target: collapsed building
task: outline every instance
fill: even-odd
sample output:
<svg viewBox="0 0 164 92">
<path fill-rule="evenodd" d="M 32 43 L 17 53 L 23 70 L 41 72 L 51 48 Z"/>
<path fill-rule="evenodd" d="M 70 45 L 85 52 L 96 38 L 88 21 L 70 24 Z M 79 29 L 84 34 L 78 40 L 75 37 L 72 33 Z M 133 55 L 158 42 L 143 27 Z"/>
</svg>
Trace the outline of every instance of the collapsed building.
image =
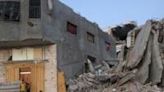
<svg viewBox="0 0 164 92">
<path fill-rule="evenodd" d="M 93 72 L 83 74 L 78 77 L 77 79 L 71 80 L 70 79 L 69 86 L 69 92 L 162 92 L 164 91 L 163 87 L 164 87 L 164 48 L 163 50 L 164 42 L 164 19 L 160 20 L 147 20 L 145 24 L 141 26 L 137 26 L 126 33 L 127 36 L 122 41 L 120 53 L 118 53 L 118 57 L 119 63 L 116 67 L 111 68 L 106 64 L 103 65 L 104 68 L 99 68 L 100 73 L 91 73 Z M 117 35 L 118 38 L 123 35 L 120 33 L 121 34 Z M 121 31 L 123 30 L 118 30 Z"/>
<path fill-rule="evenodd" d="M 115 41 L 116 45 L 116 49 L 117 55 L 119 52 L 120 54 L 121 48 L 126 41 L 126 40 L 130 38 L 127 37 L 131 37 L 133 35 L 134 37 L 134 34 L 130 34 L 132 33 L 129 31 L 135 30 L 133 29 L 137 28 L 137 23 L 134 21 L 130 21 L 129 23 L 121 24 L 114 27 L 112 27 L 108 29 L 108 33 L 110 34 Z M 129 47 L 131 43 L 128 42 L 128 47 Z M 135 41 L 131 42 L 134 43 L 134 42 Z"/>
<path fill-rule="evenodd" d="M 80 74 L 88 71 L 87 64 L 87 58 L 95 65 L 101 63 L 102 61 L 109 62 L 117 62 L 116 57 L 116 52 L 115 43 L 111 36 L 101 30 L 98 25 L 87 20 L 74 12 L 73 10 L 57 0 L 0 0 L 0 83 L 11 82 L 21 80 L 28 82 L 31 86 L 31 92 L 57 92 L 57 71 L 62 71 L 65 73 L 66 79 L 73 78 Z"/>
</svg>

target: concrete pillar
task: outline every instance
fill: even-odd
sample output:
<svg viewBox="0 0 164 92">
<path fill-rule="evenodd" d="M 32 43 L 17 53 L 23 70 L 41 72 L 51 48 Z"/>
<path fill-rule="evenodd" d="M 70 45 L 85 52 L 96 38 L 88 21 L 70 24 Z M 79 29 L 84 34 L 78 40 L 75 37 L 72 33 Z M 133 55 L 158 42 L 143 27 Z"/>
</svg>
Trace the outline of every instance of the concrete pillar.
<svg viewBox="0 0 164 92">
<path fill-rule="evenodd" d="M 47 47 L 45 52 L 46 56 L 46 59 L 48 59 L 48 61 L 49 62 L 45 63 L 45 92 L 57 92 L 57 53 L 56 55 L 57 51 L 57 46 L 56 45 L 52 45 Z"/>
</svg>

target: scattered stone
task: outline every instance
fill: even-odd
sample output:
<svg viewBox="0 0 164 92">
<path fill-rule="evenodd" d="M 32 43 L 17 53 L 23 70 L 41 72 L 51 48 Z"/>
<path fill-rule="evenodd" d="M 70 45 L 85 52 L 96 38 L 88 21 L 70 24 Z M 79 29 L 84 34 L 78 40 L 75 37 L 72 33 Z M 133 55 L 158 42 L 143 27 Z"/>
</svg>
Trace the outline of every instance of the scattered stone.
<svg viewBox="0 0 164 92">
<path fill-rule="evenodd" d="M 104 60 L 101 65 L 97 65 L 96 68 L 92 66 L 92 62 L 88 62 L 90 65 L 90 71 L 89 73 L 85 73 L 81 75 L 76 79 L 70 80 L 68 83 L 69 87 L 68 88 L 68 92 L 163 92 L 161 87 L 160 89 L 160 85 L 163 86 L 164 84 L 164 68 L 163 70 L 164 62 L 164 33 L 160 31 L 164 31 L 164 23 L 163 21 L 164 20 L 160 21 L 148 20 L 145 25 L 140 27 L 141 28 L 137 27 L 137 31 L 135 31 L 135 37 L 133 34 L 133 41 L 134 45 L 132 44 L 127 47 L 125 42 L 120 53 L 118 57 L 119 63 L 117 67 L 111 68 L 109 66 Z"/>
</svg>

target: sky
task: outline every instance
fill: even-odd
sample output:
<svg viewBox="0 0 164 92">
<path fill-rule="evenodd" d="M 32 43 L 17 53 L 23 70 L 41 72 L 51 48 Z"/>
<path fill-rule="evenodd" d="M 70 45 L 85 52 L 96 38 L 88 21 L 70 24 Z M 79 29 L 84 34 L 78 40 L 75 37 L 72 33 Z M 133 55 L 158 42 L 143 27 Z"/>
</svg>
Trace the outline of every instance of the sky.
<svg viewBox="0 0 164 92">
<path fill-rule="evenodd" d="M 89 20 L 93 22 L 95 22 L 103 29 L 117 25 L 124 23 L 126 23 L 129 21 L 135 21 L 140 25 L 144 24 L 146 20 L 151 19 L 159 19 L 164 18 L 164 0 L 59 0 L 61 1 L 70 7 L 76 12 L 85 17 Z"/>
</svg>

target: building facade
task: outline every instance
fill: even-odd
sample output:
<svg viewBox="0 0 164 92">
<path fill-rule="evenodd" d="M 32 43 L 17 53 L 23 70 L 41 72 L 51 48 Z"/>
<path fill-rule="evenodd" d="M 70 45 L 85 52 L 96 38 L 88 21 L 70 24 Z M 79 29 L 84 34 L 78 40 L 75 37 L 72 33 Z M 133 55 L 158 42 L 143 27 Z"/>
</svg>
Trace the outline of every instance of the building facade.
<svg viewBox="0 0 164 92">
<path fill-rule="evenodd" d="M 104 60 L 108 61 L 116 59 L 116 54 L 115 43 L 113 39 L 106 33 L 101 30 L 98 25 L 89 21 L 83 17 L 76 13 L 70 8 L 64 4 L 57 0 L 0 0 L 0 49 L 1 47 L 0 54 L 0 82 L 6 81 L 25 80 L 29 82 L 33 87 L 31 88 L 32 92 L 53 92 L 57 89 L 57 85 L 55 81 L 57 81 L 56 75 L 58 70 L 64 71 L 66 79 L 73 78 L 77 75 L 85 72 L 85 64 L 87 59 L 90 59 L 93 63 L 97 64 Z M 9 76 L 14 75 L 14 78 Z M 28 75 L 33 76 L 29 77 Z M 37 86 L 36 88 L 33 86 Z M 42 80 L 39 82 L 37 81 Z"/>
</svg>

